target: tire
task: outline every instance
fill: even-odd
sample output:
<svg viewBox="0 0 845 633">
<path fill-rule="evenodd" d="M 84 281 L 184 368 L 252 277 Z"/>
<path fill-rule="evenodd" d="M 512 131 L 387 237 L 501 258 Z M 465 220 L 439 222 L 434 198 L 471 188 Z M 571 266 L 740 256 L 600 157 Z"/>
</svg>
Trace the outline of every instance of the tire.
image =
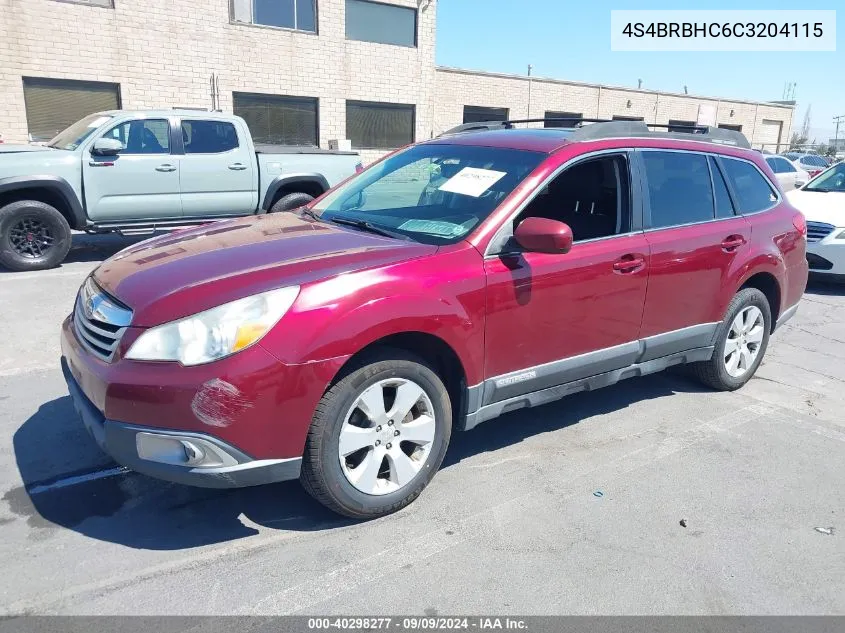
<svg viewBox="0 0 845 633">
<path fill-rule="evenodd" d="M 270 208 L 270 212 L 273 213 L 292 210 L 303 206 L 314 200 L 314 197 L 308 194 L 299 192 L 293 192 L 285 195 L 278 199 Z"/>
<path fill-rule="evenodd" d="M 67 221 L 56 208 L 42 202 L 30 200 L 11 202 L 0 209 L 0 265 L 14 271 L 30 271 L 48 269 L 58 266 L 65 258 L 70 248 L 72 238 L 70 226 Z"/>
<path fill-rule="evenodd" d="M 759 289 L 747 288 L 739 291 L 730 302 L 724 319 L 717 331 L 714 353 L 710 360 L 691 364 L 695 376 L 706 385 L 714 389 L 724 391 L 732 391 L 740 388 L 752 378 L 765 355 L 772 327 L 772 316 L 767 298 Z M 751 317 L 759 314 L 762 330 L 757 347 L 752 349 L 752 342 L 758 338 L 756 326 L 742 337 L 736 337 L 735 322 L 742 313 L 744 322 L 751 322 Z M 732 374 L 729 367 L 734 355 L 730 353 L 733 346 L 729 341 L 738 339 L 741 343 L 736 352 L 741 359 L 742 354 L 738 351 L 743 345 L 754 354 L 750 363 L 746 361 L 743 371 L 742 360 L 736 370 L 739 374 Z"/>
<path fill-rule="evenodd" d="M 402 350 L 385 349 L 365 360 L 328 390 L 317 406 L 307 438 L 300 479 L 305 489 L 318 501 L 338 514 L 357 519 L 370 519 L 396 512 L 416 499 L 431 480 L 441 464 L 450 440 L 452 424 L 452 408 L 448 392 L 437 374 L 422 360 Z M 385 398 L 380 401 L 387 414 L 378 425 L 357 406 L 364 392 L 368 394 L 380 394 Z M 389 420 L 389 415 L 399 404 L 390 398 L 391 393 L 400 394 L 394 383 L 402 389 L 405 401 L 415 403 L 403 419 Z M 365 446 L 341 459 L 341 436 L 347 438 L 348 429 L 356 430 L 351 446 L 361 444 Z M 419 435 L 433 429 L 432 441 L 422 444 L 401 439 L 397 443 L 391 435 Z M 419 388 L 423 395 L 414 401 L 414 388 Z M 429 412 L 435 419 L 430 423 L 424 418 Z M 359 440 L 359 433 L 367 433 L 367 437 Z M 349 423 L 361 424 L 365 429 Z"/>
</svg>

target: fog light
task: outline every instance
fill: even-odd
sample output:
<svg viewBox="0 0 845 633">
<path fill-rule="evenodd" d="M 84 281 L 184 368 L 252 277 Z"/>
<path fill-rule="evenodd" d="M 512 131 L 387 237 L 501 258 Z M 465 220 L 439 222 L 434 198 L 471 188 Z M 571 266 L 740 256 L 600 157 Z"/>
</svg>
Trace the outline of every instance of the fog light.
<svg viewBox="0 0 845 633">
<path fill-rule="evenodd" d="M 200 463 L 205 459 L 205 454 L 195 443 L 185 440 L 181 440 L 181 443 L 184 449 L 187 465 L 195 465 Z"/>
<path fill-rule="evenodd" d="M 148 461 L 191 468 L 210 468 L 235 465 L 239 463 L 237 459 L 228 453 L 222 448 L 207 440 L 197 437 L 193 437 L 145 432 L 138 432 L 136 436 L 136 449 L 139 457 Z"/>
</svg>

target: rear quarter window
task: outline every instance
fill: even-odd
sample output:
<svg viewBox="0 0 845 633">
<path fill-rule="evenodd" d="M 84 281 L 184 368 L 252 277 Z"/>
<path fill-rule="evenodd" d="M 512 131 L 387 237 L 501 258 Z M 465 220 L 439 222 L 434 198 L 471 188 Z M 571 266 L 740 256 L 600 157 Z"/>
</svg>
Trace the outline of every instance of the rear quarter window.
<svg viewBox="0 0 845 633">
<path fill-rule="evenodd" d="M 722 157 L 721 161 L 725 169 L 725 174 L 733 189 L 741 213 L 753 213 L 767 209 L 773 206 L 778 200 L 777 194 L 768 181 L 754 165 L 746 161 Z"/>
</svg>

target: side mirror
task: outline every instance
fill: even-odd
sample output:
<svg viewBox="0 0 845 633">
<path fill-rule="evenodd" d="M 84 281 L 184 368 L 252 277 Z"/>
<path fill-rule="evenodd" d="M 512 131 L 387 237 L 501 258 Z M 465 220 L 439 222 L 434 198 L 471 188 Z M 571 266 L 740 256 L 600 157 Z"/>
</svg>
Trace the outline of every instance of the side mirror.
<svg viewBox="0 0 845 633">
<path fill-rule="evenodd" d="M 515 240 L 526 251 L 548 253 L 566 254 L 571 249 L 573 242 L 573 235 L 570 227 L 565 223 L 551 219 L 536 217 L 529 217 L 522 221 L 517 227 L 514 233 Z"/>
<path fill-rule="evenodd" d="M 94 143 L 91 150 L 92 155 L 103 156 L 114 156 L 126 148 L 119 140 L 111 138 L 99 138 Z"/>
</svg>

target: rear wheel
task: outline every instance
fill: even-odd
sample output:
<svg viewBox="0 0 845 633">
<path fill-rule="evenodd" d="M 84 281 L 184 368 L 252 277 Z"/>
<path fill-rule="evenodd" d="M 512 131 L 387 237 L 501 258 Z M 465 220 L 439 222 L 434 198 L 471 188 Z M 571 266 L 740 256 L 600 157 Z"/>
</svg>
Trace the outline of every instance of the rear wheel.
<svg viewBox="0 0 845 633">
<path fill-rule="evenodd" d="M 45 203 L 31 200 L 11 202 L 0 209 L 0 264 L 13 271 L 41 270 L 57 266 L 64 260 L 70 248 L 72 236 L 69 224 L 57 209 Z"/>
<path fill-rule="evenodd" d="M 429 483 L 443 460 L 451 434 L 451 405 L 448 393 L 442 381 L 423 361 L 400 350 L 383 352 L 347 375 L 326 392 L 316 410 L 307 440 L 301 479 L 306 490 L 319 501 L 336 512 L 354 518 L 374 518 L 397 511 L 412 502 Z"/>
<path fill-rule="evenodd" d="M 718 330 L 714 352 L 711 360 L 692 364 L 693 369 L 697 376 L 704 384 L 719 390 L 735 390 L 741 387 L 752 378 L 763 359 L 770 335 L 772 319 L 770 307 L 767 298 L 760 290 L 753 288 L 746 288 L 737 293 L 729 305 L 726 316 Z"/>
<path fill-rule="evenodd" d="M 271 207 L 270 212 L 273 213 L 292 210 L 304 206 L 313 200 L 314 200 L 314 197 L 308 194 L 300 192 L 293 192 L 285 195 L 278 199 Z"/>
</svg>

